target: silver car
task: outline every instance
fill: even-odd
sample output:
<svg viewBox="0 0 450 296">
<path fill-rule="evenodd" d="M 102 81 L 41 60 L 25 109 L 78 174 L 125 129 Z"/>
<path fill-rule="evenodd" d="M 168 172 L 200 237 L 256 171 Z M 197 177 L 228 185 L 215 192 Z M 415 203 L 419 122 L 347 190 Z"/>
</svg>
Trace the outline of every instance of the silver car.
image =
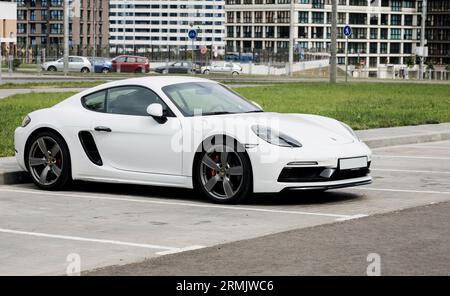
<svg viewBox="0 0 450 296">
<path fill-rule="evenodd" d="M 91 63 L 86 57 L 76 56 L 69 56 L 68 70 L 72 72 L 77 72 L 88 73 L 92 71 L 93 67 Z M 42 69 L 46 71 L 50 71 L 55 72 L 60 71 L 64 71 L 64 59 L 62 58 L 56 61 L 55 61 L 43 63 L 41 66 Z"/>
<path fill-rule="evenodd" d="M 211 73 L 230 74 L 234 75 L 234 76 L 238 75 L 242 73 L 242 68 L 240 65 L 233 63 L 229 62 L 225 62 L 221 61 L 223 62 L 212 62 L 211 65 L 206 66 L 201 68 L 201 73 L 207 75 Z"/>
</svg>

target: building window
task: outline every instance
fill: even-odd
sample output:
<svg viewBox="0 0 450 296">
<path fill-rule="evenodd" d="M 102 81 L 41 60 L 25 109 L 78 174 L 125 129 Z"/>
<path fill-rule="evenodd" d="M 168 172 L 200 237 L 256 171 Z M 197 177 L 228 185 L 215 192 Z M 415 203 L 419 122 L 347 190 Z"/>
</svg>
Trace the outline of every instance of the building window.
<svg viewBox="0 0 450 296">
<path fill-rule="evenodd" d="M 396 40 L 400 40 L 401 38 L 401 29 L 396 28 L 392 28 L 394 29 L 391 29 L 391 39 Z"/>
<path fill-rule="evenodd" d="M 299 23 L 302 23 L 307 24 L 309 22 L 308 17 L 308 12 L 304 11 L 299 11 L 298 14 L 298 19 Z"/>
<path fill-rule="evenodd" d="M 395 26 L 396 25 L 401 25 L 401 15 L 397 14 L 392 14 L 391 17 L 391 25 Z"/>
<path fill-rule="evenodd" d="M 412 40 L 412 37 L 413 33 L 412 29 L 405 29 L 404 32 L 404 39 L 407 40 Z"/>
<path fill-rule="evenodd" d="M 324 22 L 324 13 L 322 12 L 312 12 L 312 23 L 317 24 L 323 24 Z"/>
</svg>

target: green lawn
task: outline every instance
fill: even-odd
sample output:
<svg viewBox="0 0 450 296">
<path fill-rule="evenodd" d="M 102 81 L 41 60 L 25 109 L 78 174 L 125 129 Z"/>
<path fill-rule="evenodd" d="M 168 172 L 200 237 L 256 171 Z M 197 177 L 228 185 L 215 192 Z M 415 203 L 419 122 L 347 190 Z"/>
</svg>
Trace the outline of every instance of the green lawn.
<svg viewBox="0 0 450 296">
<path fill-rule="evenodd" d="M 264 86 L 239 88 L 235 90 L 246 97 L 259 103 L 267 111 L 294 113 L 309 113 L 329 116 L 344 121 L 356 129 L 360 129 L 433 123 L 450 122 L 450 84 L 442 84 L 368 83 L 342 84 L 332 85 L 325 83 L 302 83 L 300 84 L 282 84 L 271 86 Z M 65 98 L 69 97 L 71 93 L 34 93 L 16 95 L 0 100 L 0 156 L 14 155 L 13 144 L 13 135 L 15 128 L 19 126 L 24 116 L 34 110 L 51 106 Z"/>
<path fill-rule="evenodd" d="M 4 99 L 0 99 L 0 157 L 5 156 L 10 156 L 14 155 L 14 149 L 13 140 L 14 130 L 21 124 L 23 117 L 32 111 L 35 110 L 51 106 L 72 95 L 74 93 L 31 93 L 29 94 L 21 94 L 8 97 Z"/>
<path fill-rule="evenodd" d="M 104 83 L 107 81 L 71 81 L 67 82 L 59 81 L 49 82 L 43 83 L 39 82 L 21 83 L 6 83 L 0 84 L 0 89 L 31 89 L 29 88 L 37 89 L 60 88 L 88 88 L 96 86 Z"/>
<path fill-rule="evenodd" d="M 323 115 L 335 118 L 345 122 L 356 129 L 362 129 L 434 123 L 450 122 L 450 84 L 415 84 L 393 83 L 361 83 L 332 85 L 325 83 L 303 83 L 299 84 L 288 84 L 273 86 L 264 86 L 235 89 L 249 99 L 256 101 L 267 111 L 271 111 L 287 113 L 309 113 Z"/>
</svg>

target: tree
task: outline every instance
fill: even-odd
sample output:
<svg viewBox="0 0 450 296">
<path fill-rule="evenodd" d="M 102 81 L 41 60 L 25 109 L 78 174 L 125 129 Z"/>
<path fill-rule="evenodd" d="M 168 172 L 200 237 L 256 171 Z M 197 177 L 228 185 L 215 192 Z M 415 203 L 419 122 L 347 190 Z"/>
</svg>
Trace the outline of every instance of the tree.
<svg viewBox="0 0 450 296">
<path fill-rule="evenodd" d="M 412 55 L 408 57 L 405 60 L 405 64 L 409 67 L 411 68 L 412 67 L 415 65 L 416 57 Z"/>
</svg>

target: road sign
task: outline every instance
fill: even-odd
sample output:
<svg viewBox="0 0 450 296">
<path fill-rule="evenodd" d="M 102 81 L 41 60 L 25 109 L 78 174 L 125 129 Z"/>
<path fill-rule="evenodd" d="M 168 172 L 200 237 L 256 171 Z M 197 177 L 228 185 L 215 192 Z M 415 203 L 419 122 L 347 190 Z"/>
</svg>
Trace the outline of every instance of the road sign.
<svg viewBox="0 0 450 296">
<path fill-rule="evenodd" d="M 198 34 L 196 30 L 192 29 L 188 31 L 188 38 L 192 40 L 196 39 Z"/>
<path fill-rule="evenodd" d="M 352 28 L 348 25 L 346 25 L 343 30 L 344 35 L 347 37 L 349 37 L 352 33 Z"/>
<path fill-rule="evenodd" d="M 207 47 L 203 47 L 200 49 L 200 53 L 203 55 L 204 55 L 208 52 L 208 48 Z"/>
</svg>

